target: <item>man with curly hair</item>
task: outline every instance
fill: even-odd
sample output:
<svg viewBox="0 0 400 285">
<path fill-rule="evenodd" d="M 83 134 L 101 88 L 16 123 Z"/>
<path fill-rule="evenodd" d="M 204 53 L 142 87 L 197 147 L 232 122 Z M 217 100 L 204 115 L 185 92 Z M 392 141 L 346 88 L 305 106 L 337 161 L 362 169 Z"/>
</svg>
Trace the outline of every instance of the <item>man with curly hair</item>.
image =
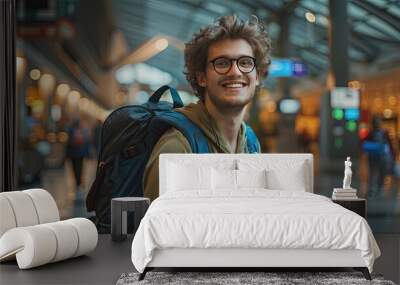
<svg viewBox="0 0 400 285">
<path fill-rule="evenodd" d="M 221 17 L 216 23 L 207 26 L 194 35 L 191 41 L 185 45 L 185 57 L 186 77 L 200 100 L 196 103 L 176 110 L 185 115 L 202 130 L 207 139 L 210 152 L 215 153 L 247 153 L 244 118 L 246 107 L 252 100 L 261 85 L 261 77 L 266 74 L 270 61 L 270 54 L 271 45 L 267 33 L 254 15 L 246 23 L 234 15 Z M 161 153 L 192 153 L 190 145 L 184 135 L 175 128 L 170 128 L 159 140 L 153 150 L 146 167 L 144 174 L 144 196 L 152 200 L 158 197 L 158 158 Z"/>
</svg>

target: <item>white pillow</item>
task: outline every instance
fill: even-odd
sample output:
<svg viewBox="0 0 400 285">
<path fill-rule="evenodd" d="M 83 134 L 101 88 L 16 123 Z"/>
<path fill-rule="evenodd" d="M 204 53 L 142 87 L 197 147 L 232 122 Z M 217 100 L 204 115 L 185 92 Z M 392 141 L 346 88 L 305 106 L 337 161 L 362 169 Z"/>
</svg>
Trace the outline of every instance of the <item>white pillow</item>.
<svg viewBox="0 0 400 285">
<path fill-rule="evenodd" d="M 167 164 L 168 171 L 167 179 L 167 189 L 170 191 L 181 191 L 197 189 L 211 189 L 211 176 L 210 178 L 211 167 L 204 167 L 190 166 L 178 164 L 171 162 Z"/>
<path fill-rule="evenodd" d="M 215 190 L 221 189 L 228 190 L 236 190 L 237 187 L 236 170 L 224 169 L 220 169 L 212 168 L 212 188 Z"/>
<path fill-rule="evenodd" d="M 267 179 L 266 170 L 264 169 L 262 170 L 236 170 L 237 182 L 237 188 L 267 188 Z"/>
<path fill-rule="evenodd" d="M 238 160 L 238 167 L 240 170 L 257 171 L 261 169 L 265 169 L 266 173 L 267 189 L 280 190 L 306 191 L 308 183 L 307 174 L 308 169 L 306 161 L 281 160 L 264 160 L 259 159 L 255 160 Z"/>
<path fill-rule="evenodd" d="M 212 188 L 215 190 L 235 190 L 243 188 L 267 188 L 266 170 L 255 171 L 243 170 L 238 170 L 218 169 L 212 168 Z"/>
<path fill-rule="evenodd" d="M 267 175 L 267 189 L 279 190 L 300 191 L 306 192 L 306 175 L 305 170 L 304 163 L 298 163 L 293 166 L 288 172 L 283 169 L 268 169 L 266 173 Z"/>
</svg>

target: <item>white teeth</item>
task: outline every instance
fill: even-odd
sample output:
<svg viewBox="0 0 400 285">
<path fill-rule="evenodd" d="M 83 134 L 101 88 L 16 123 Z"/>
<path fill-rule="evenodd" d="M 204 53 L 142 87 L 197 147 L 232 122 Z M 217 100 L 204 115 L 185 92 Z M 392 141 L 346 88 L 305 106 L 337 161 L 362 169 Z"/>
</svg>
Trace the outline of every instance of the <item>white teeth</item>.
<svg viewBox="0 0 400 285">
<path fill-rule="evenodd" d="M 225 87 L 232 88 L 239 88 L 243 87 L 243 84 L 237 83 L 234 83 L 230 84 L 224 84 Z"/>
</svg>

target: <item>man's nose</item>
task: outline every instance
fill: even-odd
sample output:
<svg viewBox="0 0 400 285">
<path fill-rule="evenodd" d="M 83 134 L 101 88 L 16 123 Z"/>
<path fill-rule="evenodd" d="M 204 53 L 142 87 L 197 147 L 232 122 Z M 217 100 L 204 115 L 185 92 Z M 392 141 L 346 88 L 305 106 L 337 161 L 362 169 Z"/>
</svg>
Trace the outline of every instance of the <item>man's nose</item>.
<svg viewBox="0 0 400 285">
<path fill-rule="evenodd" d="M 227 74 L 228 75 L 242 75 L 242 73 L 239 69 L 236 61 L 232 61 L 232 65 L 230 69 Z"/>
</svg>

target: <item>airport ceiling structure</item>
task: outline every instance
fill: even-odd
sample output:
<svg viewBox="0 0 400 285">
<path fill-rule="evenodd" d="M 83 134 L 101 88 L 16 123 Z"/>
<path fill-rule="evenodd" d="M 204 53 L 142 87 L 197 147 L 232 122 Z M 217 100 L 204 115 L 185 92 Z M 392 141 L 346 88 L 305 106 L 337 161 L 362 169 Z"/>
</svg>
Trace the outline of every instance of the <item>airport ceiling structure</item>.
<svg viewBox="0 0 400 285">
<path fill-rule="evenodd" d="M 64 12 L 54 12 L 53 18 L 61 19 L 69 17 L 73 27 L 73 36 L 61 40 L 57 38 L 41 39 L 22 38 L 17 41 L 17 46 L 36 61 L 48 61 L 62 69 L 62 73 L 71 78 L 89 94 L 98 92 L 101 87 L 100 82 L 105 80 L 99 74 L 130 64 L 137 63 L 143 50 L 148 51 L 146 44 L 165 36 L 169 43 L 168 47 L 150 57 L 142 57 L 145 63 L 171 74 L 179 86 L 187 86 L 184 73 L 183 49 L 185 43 L 202 27 L 213 22 L 222 15 L 235 14 L 245 20 L 254 13 L 266 27 L 273 42 L 273 58 L 288 58 L 302 61 L 307 64 L 309 75 L 298 78 L 293 81 L 301 84 L 304 79 L 325 81 L 329 66 L 328 28 L 329 24 L 329 0 L 142 0 L 43 0 L 39 1 L 17 0 L 17 18 L 19 26 L 26 28 L 32 26 L 32 21 L 29 21 L 30 9 L 37 9 L 40 2 L 47 12 L 41 14 L 42 19 L 55 4 L 62 6 Z M 400 0 L 348 0 L 348 11 L 350 75 L 351 79 L 362 75 L 366 72 L 379 72 L 400 66 Z M 279 47 L 284 34 L 286 34 L 287 50 L 283 53 Z M 275 80 L 267 79 L 266 86 L 273 89 Z M 125 51 L 117 48 L 124 41 Z M 22 5 L 28 10 L 21 14 Z M 110 53 L 114 60 L 110 62 Z"/>
<path fill-rule="evenodd" d="M 329 58 L 328 35 L 329 15 L 328 0 L 293 0 L 289 1 L 245 0 L 150 0 L 146 1 L 136 0 L 115 0 L 113 4 L 114 20 L 115 27 L 123 32 L 130 49 L 134 49 L 147 40 L 160 34 L 171 36 L 183 42 L 190 40 L 191 36 L 203 26 L 209 24 L 222 15 L 235 14 L 244 20 L 254 13 L 268 29 L 274 47 L 273 56 L 279 57 L 277 47 L 279 40 L 282 23 L 288 23 L 289 48 L 287 54 L 281 56 L 301 60 L 308 65 L 310 77 L 317 77 L 328 70 Z M 350 0 L 348 4 L 348 20 L 350 32 L 349 56 L 352 66 L 361 66 L 364 70 L 366 65 L 373 65 L 379 69 L 387 69 L 400 64 L 400 0 Z M 182 52 L 177 47 L 171 47 L 151 58 L 147 63 L 169 72 L 180 81 L 185 81 L 182 73 L 184 65 Z"/>
</svg>

